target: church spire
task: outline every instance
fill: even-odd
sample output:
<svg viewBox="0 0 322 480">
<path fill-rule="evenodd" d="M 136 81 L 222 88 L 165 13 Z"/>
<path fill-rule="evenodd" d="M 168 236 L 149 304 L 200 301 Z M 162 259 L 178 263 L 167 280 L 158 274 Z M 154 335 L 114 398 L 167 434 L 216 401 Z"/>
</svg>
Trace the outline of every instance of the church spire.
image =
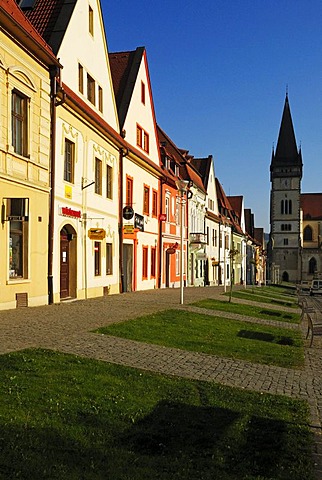
<svg viewBox="0 0 322 480">
<path fill-rule="evenodd" d="M 301 154 L 297 147 L 293 125 L 290 109 L 288 97 L 288 92 L 286 92 L 286 96 L 284 106 L 280 128 L 276 150 L 273 156 L 272 161 L 272 165 L 287 166 L 302 166 Z"/>
</svg>

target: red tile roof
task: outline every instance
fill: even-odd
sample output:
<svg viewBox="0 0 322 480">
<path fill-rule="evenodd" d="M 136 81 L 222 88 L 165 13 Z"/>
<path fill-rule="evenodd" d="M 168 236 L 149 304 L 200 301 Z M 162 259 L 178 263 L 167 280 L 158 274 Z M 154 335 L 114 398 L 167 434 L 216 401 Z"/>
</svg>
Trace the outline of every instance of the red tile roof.
<svg viewBox="0 0 322 480">
<path fill-rule="evenodd" d="M 316 220 L 322 220 L 322 193 L 309 193 L 305 194 L 300 194 L 300 206 L 303 212 L 303 219 L 305 220 L 309 219 Z"/>
<path fill-rule="evenodd" d="M 0 21 L 1 25 L 6 27 L 13 35 L 18 40 L 39 58 L 47 63 L 56 64 L 58 65 L 58 61 L 52 50 L 49 46 L 18 6 L 15 0 L 1 0 L 0 5 Z"/>
</svg>

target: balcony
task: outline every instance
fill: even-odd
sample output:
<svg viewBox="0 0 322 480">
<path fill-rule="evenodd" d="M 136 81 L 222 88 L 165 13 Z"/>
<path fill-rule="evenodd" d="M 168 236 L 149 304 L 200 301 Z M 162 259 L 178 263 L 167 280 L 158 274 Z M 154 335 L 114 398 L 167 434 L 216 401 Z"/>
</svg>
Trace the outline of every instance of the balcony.
<svg viewBox="0 0 322 480">
<path fill-rule="evenodd" d="M 198 244 L 207 244 L 207 235 L 204 233 L 190 233 L 189 238 L 190 243 L 191 245 Z"/>
</svg>

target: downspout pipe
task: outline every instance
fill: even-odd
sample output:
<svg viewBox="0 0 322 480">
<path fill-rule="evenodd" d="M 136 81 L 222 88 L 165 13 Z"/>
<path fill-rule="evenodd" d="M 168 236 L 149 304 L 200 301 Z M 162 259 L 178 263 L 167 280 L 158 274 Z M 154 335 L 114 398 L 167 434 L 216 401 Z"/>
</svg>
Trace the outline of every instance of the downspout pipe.
<svg viewBox="0 0 322 480">
<path fill-rule="evenodd" d="M 124 275 L 123 254 L 123 187 L 123 158 L 128 154 L 128 150 L 122 147 L 121 147 L 119 151 L 119 264 L 120 286 L 120 293 L 125 293 Z M 124 139 L 125 135 L 122 130 L 121 135 Z"/>
<path fill-rule="evenodd" d="M 161 193 L 160 197 L 159 218 L 158 222 L 159 226 L 159 240 L 158 265 L 158 283 L 157 285 L 160 290 L 162 283 L 162 265 L 163 241 L 162 243 L 163 237 L 163 221 L 160 220 L 161 216 L 163 212 L 163 191 L 164 183 L 165 183 L 163 179 L 161 179 L 160 182 L 161 187 L 160 189 Z"/>
<path fill-rule="evenodd" d="M 56 150 L 55 146 L 56 140 L 56 107 L 65 102 L 65 94 L 59 86 L 60 68 L 54 65 L 49 67 L 50 81 L 50 132 L 51 136 L 50 145 L 50 153 L 49 162 L 50 174 L 49 207 L 48 241 L 48 304 L 50 305 L 54 303 L 53 287 L 53 258 L 54 236 L 54 217 L 55 209 L 54 211 L 55 197 L 55 156 Z M 57 101 L 58 90 L 62 91 L 62 99 Z"/>
</svg>

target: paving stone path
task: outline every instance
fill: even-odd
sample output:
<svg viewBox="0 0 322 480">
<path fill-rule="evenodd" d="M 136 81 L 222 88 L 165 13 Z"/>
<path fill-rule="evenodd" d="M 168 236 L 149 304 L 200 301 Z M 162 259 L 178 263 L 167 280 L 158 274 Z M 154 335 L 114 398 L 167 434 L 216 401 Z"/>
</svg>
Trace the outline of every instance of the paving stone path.
<svg viewBox="0 0 322 480">
<path fill-rule="evenodd" d="M 308 340 L 305 349 L 305 367 L 299 370 L 256 364 L 249 362 L 154 345 L 92 333 L 99 327 L 170 308 L 186 309 L 187 313 L 194 311 L 237 319 L 280 326 L 291 329 L 301 328 L 304 335 L 306 326 L 270 320 L 250 319 L 241 315 L 210 311 L 194 307 L 188 304 L 203 298 L 218 298 L 223 290 L 217 287 L 186 288 L 184 293 L 185 305 L 179 305 L 179 290 L 169 289 L 130 293 L 74 302 L 65 302 L 57 305 L 4 311 L 0 311 L 0 354 L 32 347 L 46 348 L 165 374 L 200 380 L 213 381 L 230 386 L 273 394 L 281 394 L 306 400 L 310 407 L 311 425 L 315 438 L 314 460 L 316 468 L 316 479 L 322 480 L 322 386 L 321 371 L 322 337 L 314 338 L 313 348 L 308 348 Z M 234 302 L 245 303 L 234 298 Z M 280 311 L 288 308 L 277 307 Z"/>
</svg>

